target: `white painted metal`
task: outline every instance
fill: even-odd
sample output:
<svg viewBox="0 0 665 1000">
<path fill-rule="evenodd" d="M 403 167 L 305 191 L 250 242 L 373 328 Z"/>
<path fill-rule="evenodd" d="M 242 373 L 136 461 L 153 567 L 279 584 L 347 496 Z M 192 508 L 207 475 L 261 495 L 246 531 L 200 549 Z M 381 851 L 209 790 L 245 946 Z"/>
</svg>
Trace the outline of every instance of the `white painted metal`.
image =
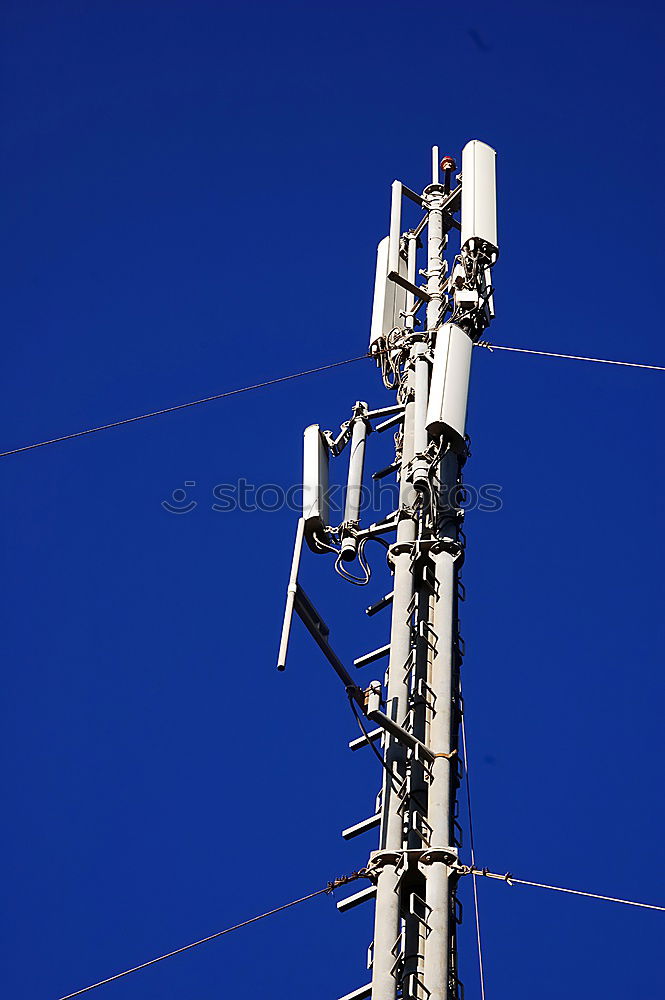
<svg viewBox="0 0 665 1000">
<path fill-rule="evenodd" d="M 389 251 L 388 266 L 389 272 L 397 272 L 399 268 L 400 245 L 401 235 L 401 215 L 403 191 L 403 186 L 401 182 L 395 180 L 392 185 L 391 190 L 391 207 L 389 237 Z"/>
<path fill-rule="evenodd" d="M 437 592 L 434 608 L 433 631 L 436 638 L 432 667 L 431 684 L 435 699 L 435 707 L 430 724 L 430 749 L 435 754 L 449 754 L 453 748 L 452 701 L 453 651 L 453 613 L 456 578 L 454 560 L 449 552 L 441 550 L 434 557 Z M 431 908 L 429 916 L 430 930 L 425 943 L 425 983 L 430 1000 L 449 1000 L 448 984 L 450 963 L 450 871 L 443 860 L 434 860 L 427 871 L 427 904 Z M 449 846 L 451 829 L 451 803 L 450 760 L 438 755 L 433 761 L 428 806 L 428 821 L 430 825 L 432 846 L 442 848 Z"/>
<path fill-rule="evenodd" d="M 379 338 L 384 340 L 395 327 L 403 325 L 402 315 L 406 307 L 406 290 L 391 280 L 388 281 L 390 237 L 385 237 L 378 245 L 369 350 L 371 354 Z M 397 272 L 405 278 L 407 273 L 407 264 L 398 252 L 397 257 Z"/>
<path fill-rule="evenodd" d="M 394 775 L 398 783 L 405 776 L 406 756 L 405 748 L 390 735 L 385 742 L 384 759 L 386 766 L 383 777 L 382 802 L 381 849 L 391 852 L 378 875 L 374 931 L 374 954 L 372 970 L 372 1000 L 396 1000 L 397 982 L 394 973 L 395 956 L 392 951 L 399 929 L 400 911 L 398 857 L 404 846 L 401 800 L 388 774 Z M 408 663 L 411 647 L 410 611 L 414 588 L 410 546 L 415 542 L 417 526 L 414 508 L 417 495 L 407 475 L 414 452 L 414 431 L 413 368 L 408 375 L 400 477 L 400 507 L 403 512 L 397 528 L 397 552 L 394 557 L 394 579 L 386 708 L 392 719 L 402 721 L 408 710 L 409 688 L 405 669 Z"/>
<path fill-rule="evenodd" d="M 317 540 L 326 543 L 325 526 L 329 525 L 329 502 L 328 498 L 329 478 L 329 449 L 318 424 L 311 424 L 304 430 L 303 469 L 303 494 L 302 507 L 305 526 L 305 538 L 310 548 L 317 553 L 323 550 L 317 546 Z"/>
<path fill-rule="evenodd" d="M 381 817 L 378 813 L 373 816 L 357 823 L 352 826 L 347 828 L 342 831 L 341 835 L 344 840 L 349 840 L 379 826 Z"/>
<path fill-rule="evenodd" d="M 304 535 L 305 520 L 301 516 L 298 521 L 289 584 L 287 590 L 287 597 L 277 664 L 277 669 L 281 671 L 285 670 L 289 643 L 291 626 L 298 587 L 298 575 Z"/>
<path fill-rule="evenodd" d="M 439 862 L 430 865 L 426 877 L 426 902 L 430 910 L 430 930 L 424 941 L 424 960 L 422 968 L 424 995 L 430 1000 L 450 1000 L 450 968 L 453 960 L 450 929 L 451 907 L 451 885 L 447 866 Z M 434 616 L 425 595 L 421 595 L 421 602 L 426 608 L 426 623 L 432 627 L 434 655 L 438 654 L 443 670 L 439 685 L 441 696 L 436 692 L 429 727 L 429 746 L 437 752 L 450 752 L 449 744 L 440 749 L 436 734 L 437 719 L 450 718 L 451 700 L 445 689 L 451 685 L 452 645 L 451 641 L 454 600 L 453 587 L 442 588 L 438 579 L 435 591 Z M 428 291 L 433 295 L 427 307 L 427 323 L 429 332 L 437 330 L 440 316 L 440 303 L 445 239 L 439 193 L 434 190 L 430 199 L 428 230 Z M 450 808 L 450 788 L 446 799 L 438 779 L 433 803 L 437 804 L 437 794 L 444 800 L 440 804 L 442 808 L 435 809 L 437 820 L 435 827 L 430 818 L 431 787 L 428 793 L 427 816 L 431 847 L 445 848 L 449 846 Z M 446 758 L 435 758 L 432 763 L 433 775 L 441 774 L 441 764 L 450 765 Z M 437 612 L 447 625 L 448 633 L 443 628 L 441 636 L 437 631 Z M 440 516 L 430 529 L 435 540 L 440 533 Z M 436 333 L 437 345 L 440 339 L 446 340 L 445 326 Z M 436 676 L 435 661 L 430 664 L 431 681 Z M 442 472 L 447 459 L 437 469 L 443 482 Z M 434 371 L 429 396 L 434 394 Z M 442 409 L 446 400 L 442 397 Z M 449 774 L 449 766 L 443 772 Z"/>
<path fill-rule="evenodd" d="M 341 1000 L 368 1000 L 372 995 L 372 988 L 371 984 L 367 984 L 367 985 L 356 990 L 339 999 Z"/>
<path fill-rule="evenodd" d="M 363 903 L 374 899 L 376 895 L 376 887 L 372 885 L 368 886 L 350 896 L 338 901 L 336 907 L 339 912 L 346 912 Z"/>
<path fill-rule="evenodd" d="M 396 384 L 397 405 L 376 410 L 354 407 L 354 425 L 347 423 L 330 451 L 335 455 L 350 441 L 348 486 L 360 486 L 368 420 L 388 415 L 402 426 L 396 435 L 396 459 L 376 477 L 396 469 L 400 489 L 396 512 L 370 528 L 360 529 L 360 509 L 350 497 L 342 524 L 327 536 L 328 443 L 316 424 L 306 429 L 302 534 L 314 550 L 322 540 L 342 557 L 355 555 L 357 543 L 397 530 L 387 558 L 393 574 L 393 592 L 367 610 L 371 615 L 392 604 L 390 643 L 355 659 L 360 667 L 389 654 L 384 683 L 376 680 L 363 692 L 327 644 L 328 629 L 292 575 L 289 600 L 296 609 L 361 712 L 381 728 L 349 743 L 352 750 L 372 743 L 383 751 L 383 783 L 372 815 L 342 832 L 345 839 L 360 835 L 380 822 L 379 849 L 369 856 L 373 885 L 338 903 L 339 909 L 348 909 L 376 895 L 374 940 L 370 948 L 372 981 L 342 1000 L 451 1000 L 459 995 L 455 914 L 457 846 L 455 811 L 459 778 L 456 760 L 461 713 L 460 674 L 462 659 L 457 602 L 462 533 L 450 491 L 459 483 L 466 453 L 465 426 L 472 343 L 480 337 L 492 316 L 490 267 L 498 252 L 496 225 L 495 151 L 476 139 L 465 147 L 462 159 L 462 252 L 449 284 L 445 284 L 447 235 L 459 202 L 447 203 L 450 177 L 439 183 L 438 148 L 432 150 L 432 181 L 419 196 L 396 181 L 392 188 L 390 235 L 379 243 L 370 344 L 373 349 L 394 330 L 390 371 L 382 371 L 387 384 Z M 420 296 L 416 284 L 418 244 L 425 220 L 404 235 L 401 230 L 402 198 L 404 194 L 427 210 L 427 256 L 421 265 L 428 284 Z M 454 322 L 444 322 L 447 293 L 455 296 Z M 426 318 L 415 319 L 416 296 L 427 303 Z M 407 290 L 386 277 L 392 273 L 405 280 Z"/>
<path fill-rule="evenodd" d="M 455 451 L 462 452 L 465 446 L 465 426 L 470 368 L 473 344 L 469 336 L 454 323 L 446 323 L 438 332 L 434 360 L 426 422 L 428 432 L 435 437 L 445 437 Z"/>
<path fill-rule="evenodd" d="M 498 255 L 496 184 L 496 151 L 485 143 L 478 140 L 472 140 L 465 145 L 462 154 L 461 238 L 461 248 L 471 247 L 472 241 L 486 244 Z"/>
<path fill-rule="evenodd" d="M 350 561 L 355 558 L 358 544 L 356 534 L 358 528 L 363 495 L 363 477 L 365 448 L 368 431 L 371 427 L 365 415 L 368 409 L 366 402 L 359 401 L 355 404 L 349 458 L 349 467 L 345 500 L 344 519 L 345 526 L 340 553 L 343 560 Z"/>
<path fill-rule="evenodd" d="M 439 184 L 439 147 L 435 145 L 432 148 L 432 184 Z"/>
</svg>

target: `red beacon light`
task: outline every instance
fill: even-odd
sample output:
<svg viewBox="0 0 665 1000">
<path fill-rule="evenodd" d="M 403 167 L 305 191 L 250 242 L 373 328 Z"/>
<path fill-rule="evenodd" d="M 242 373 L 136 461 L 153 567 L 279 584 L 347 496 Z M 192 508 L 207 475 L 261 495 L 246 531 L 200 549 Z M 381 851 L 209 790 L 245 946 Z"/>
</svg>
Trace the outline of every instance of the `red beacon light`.
<svg viewBox="0 0 665 1000">
<path fill-rule="evenodd" d="M 450 192 L 452 171 L 456 170 L 456 163 L 453 157 L 449 156 L 444 156 L 440 163 L 440 167 L 444 173 L 444 190 L 447 195 Z"/>
</svg>

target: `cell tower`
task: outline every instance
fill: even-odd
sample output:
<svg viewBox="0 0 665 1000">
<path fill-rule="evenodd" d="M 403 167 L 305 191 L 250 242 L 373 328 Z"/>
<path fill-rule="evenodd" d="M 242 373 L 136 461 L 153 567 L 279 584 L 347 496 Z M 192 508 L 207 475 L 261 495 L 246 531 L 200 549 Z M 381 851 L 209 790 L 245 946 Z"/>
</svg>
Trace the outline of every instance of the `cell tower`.
<svg viewBox="0 0 665 1000">
<path fill-rule="evenodd" d="M 369 352 L 376 358 L 385 386 L 396 391 L 396 404 L 373 410 L 359 401 L 337 435 L 311 424 L 304 432 L 303 514 L 298 523 L 278 664 L 285 667 L 292 617 L 295 610 L 342 682 L 365 735 L 349 744 L 353 750 L 372 745 L 383 762 L 383 783 L 372 817 L 342 832 L 346 840 L 377 826 L 380 847 L 370 854 L 367 869 L 372 885 L 337 904 L 341 911 L 375 898 L 374 939 L 367 955 L 372 981 L 348 994 L 342 1000 L 452 1000 L 461 996 L 455 939 L 460 909 L 456 896 L 461 838 L 457 814 L 457 791 L 464 777 L 458 740 L 462 717 L 461 670 L 464 649 L 459 629 L 460 573 L 465 551 L 462 469 L 469 453 L 465 422 L 472 349 L 493 317 L 492 268 L 498 256 L 494 149 L 474 139 L 462 151 L 462 173 L 455 178 L 456 161 L 432 149 L 432 182 L 419 195 L 397 180 L 392 186 L 389 236 L 379 242 Z M 329 629 L 297 579 L 304 540 L 314 553 L 334 555 L 336 571 L 358 583 L 370 579 L 365 548 L 370 539 L 384 544 L 393 589 L 366 611 L 370 616 L 391 608 L 390 642 L 354 661 L 358 669 L 387 658 L 385 677 L 361 686 L 329 645 Z M 361 528 L 360 513 L 366 443 L 370 431 L 382 432 L 395 428 L 395 460 L 374 478 L 395 472 L 400 489 L 397 509 L 377 522 Z M 348 447 L 350 451 L 343 522 L 332 527 L 328 504 L 329 463 Z M 404 198 L 425 213 L 415 227 L 402 232 Z M 460 230 L 460 250 L 449 267 L 445 255 L 450 229 Z M 426 254 L 425 269 L 418 272 L 420 250 Z M 417 284 L 419 272 L 427 279 L 424 286 Z"/>
</svg>

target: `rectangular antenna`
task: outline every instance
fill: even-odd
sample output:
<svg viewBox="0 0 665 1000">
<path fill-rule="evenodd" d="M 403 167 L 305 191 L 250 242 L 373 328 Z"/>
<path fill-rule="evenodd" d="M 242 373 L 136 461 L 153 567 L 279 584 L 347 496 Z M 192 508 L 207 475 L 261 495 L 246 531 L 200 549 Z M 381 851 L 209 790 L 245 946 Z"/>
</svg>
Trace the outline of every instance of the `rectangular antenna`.
<svg viewBox="0 0 665 1000">
<path fill-rule="evenodd" d="M 370 337 L 370 354 L 374 345 L 381 339 L 385 339 L 394 328 L 403 324 L 402 314 L 406 307 L 406 291 L 389 278 L 390 237 L 385 237 L 378 245 L 374 293 Z M 398 253 L 397 265 L 401 276 L 406 276 L 406 263 Z"/>
<path fill-rule="evenodd" d="M 426 418 L 426 430 L 437 438 L 443 435 L 444 440 L 458 453 L 463 453 L 465 448 L 465 426 L 469 378 L 473 344 L 469 336 L 454 323 L 447 323 L 438 331 Z"/>
<path fill-rule="evenodd" d="M 391 204 L 389 238 L 388 273 L 399 273 L 401 226 L 402 188 L 402 183 L 396 180 L 392 183 L 391 194 Z"/>
<path fill-rule="evenodd" d="M 316 545 L 316 541 L 327 542 L 325 528 L 329 521 L 328 487 L 329 479 L 329 449 L 318 424 L 312 424 L 305 428 L 303 446 L 303 499 L 302 503 L 305 539 L 312 550 L 320 554 L 324 550 Z"/>
</svg>

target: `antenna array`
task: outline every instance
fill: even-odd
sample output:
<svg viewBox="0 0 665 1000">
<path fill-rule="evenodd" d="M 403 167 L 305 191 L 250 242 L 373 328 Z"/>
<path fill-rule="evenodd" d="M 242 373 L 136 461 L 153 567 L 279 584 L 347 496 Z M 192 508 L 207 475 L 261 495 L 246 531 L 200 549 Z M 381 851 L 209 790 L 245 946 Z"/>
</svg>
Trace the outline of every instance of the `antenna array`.
<svg viewBox="0 0 665 1000">
<path fill-rule="evenodd" d="M 431 182 L 420 195 L 397 180 L 392 185 L 389 235 L 379 242 L 370 341 L 385 386 L 396 393 L 395 405 L 373 410 L 359 400 L 337 435 L 310 424 L 304 435 L 303 512 L 298 524 L 278 664 L 284 670 L 294 610 L 339 677 L 364 733 L 349 745 L 353 750 L 372 745 L 383 762 L 383 782 L 372 816 L 342 832 L 346 840 L 378 827 L 379 847 L 370 854 L 367 870 L 373 884 L 336 904 L 341 912 L 375 899 L 375 934 L 367 956 L 372 981 L 347 995 L 342 1000 L 451 1000 L 462 996 L 457 960 L 456 930 L 462 914 L 456 890 L 460 873 L 459 850 L 461 843 L 457 793 L 464 776 L 458 748 L 462 714 L 461 673 L 464 651 L 457 611 L 464 592 L 460 577 L 465 548 L 462 470 L 469 453 L 465 425 L 472 345 L 480 339 L 494 315 L 492 273 L 498 254 L 494 149 L 474 139 L 462 151 L 462 173 L 455 178 L 456 162 L 433 147 Z M 370 616 L 391 608 L 390 642 L 354 660 L 357 669 L 388 659 L 384 677 L 358 685 L 330 644 L 329 629 L 298 580 L 303 541 L 314 553 L 334 555 L 336 571 L 354 583 L 365 584 L 371 574 L 365 550 L 368 541 L 383 543 L 393 581 L 392 591 L 366 611 Z M 395 428 L 395 460 L 374 479 L 395 472 L 400 491 L 396 510 L 363 529 L 360 518 L 367 437 Z M 330 525 L 328 467 L 348 447 L 349 457 L 344 515 L 340 525 Z M 403 232 L 402 219 L 405 200 L 424 213 L 417 224 Z M 449 266 L 446 256 L 450 231 L 460 230 L 460 249 Z M 418 272 L 419 257 L 426 267 Z"/>
</svg>

